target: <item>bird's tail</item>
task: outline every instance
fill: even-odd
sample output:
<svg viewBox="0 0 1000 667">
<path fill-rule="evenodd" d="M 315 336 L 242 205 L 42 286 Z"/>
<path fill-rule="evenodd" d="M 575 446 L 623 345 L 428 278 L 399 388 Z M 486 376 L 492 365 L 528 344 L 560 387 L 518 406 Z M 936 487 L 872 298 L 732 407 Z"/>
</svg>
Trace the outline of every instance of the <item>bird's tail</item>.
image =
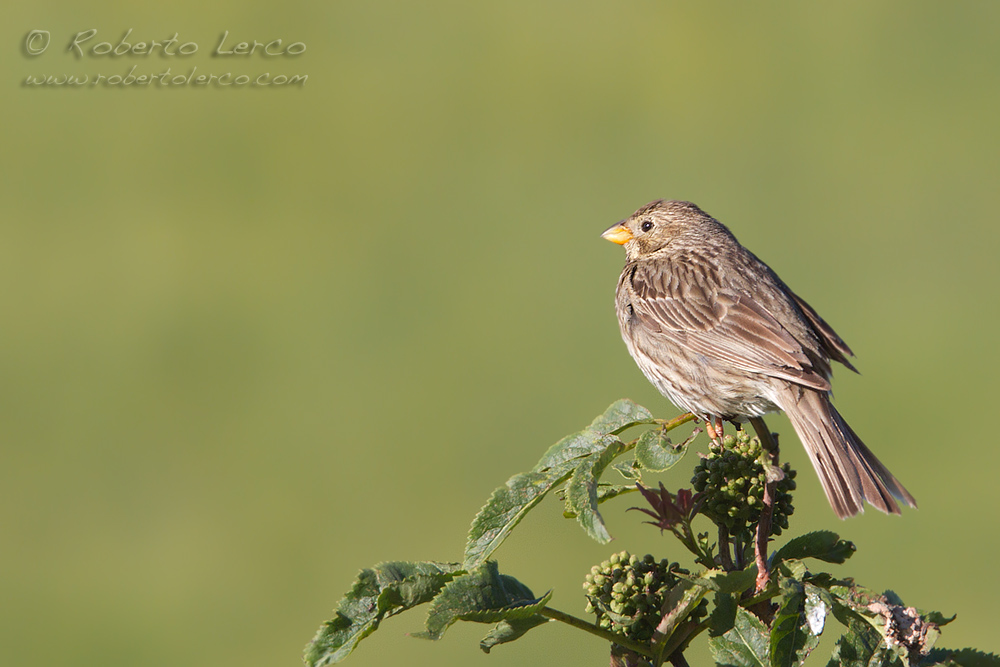
<svg viewBox="0 0 1000 667">
<path fill-rule="evenodd" d="M 864 512 L 864 500 L 885 513 L 900 514 L 897 500 L 915 508 L 916 500 L 866 446 L 833 406 L 827 393 L 811 390 L 802 390 L 797 392 L 789 391 L 782 396 L 782 406 L 804 446 L 819 477 L 829 502 L 837 516 L 843 519 Z"/>
</svg>

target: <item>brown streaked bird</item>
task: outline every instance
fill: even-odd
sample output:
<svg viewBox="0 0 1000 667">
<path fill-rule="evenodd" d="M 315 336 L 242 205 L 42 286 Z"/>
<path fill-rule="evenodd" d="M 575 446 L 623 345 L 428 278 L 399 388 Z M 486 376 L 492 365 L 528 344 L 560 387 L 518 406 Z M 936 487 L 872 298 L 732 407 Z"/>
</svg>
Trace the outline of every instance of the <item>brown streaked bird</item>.
<svg viewBox="0 0 1000 667">
<path fill-rule="evenodd" d="M 738 242 L 729 229 L 690 202 L 657 200 L 605 231 L 602 236 L 626 248 L 626 263 L 618 283 L 615 303 L 621 331 L 629 352 L 650 382 L 677 406 L 706 420 L 709 425 L 726 420 L 739 422 L 781 410 L 785 412 L 806 449 L 834 512 L 842 519 L 864 512 L 864 500 L 885 513 L 900 514 L 898 501 L 916 508 L 915 499 L 864 444 L 831 403 L 831 360 L 855 370 L 846 357 L 854 355 L 833 329 L 765 264 Z"/>
</svg>

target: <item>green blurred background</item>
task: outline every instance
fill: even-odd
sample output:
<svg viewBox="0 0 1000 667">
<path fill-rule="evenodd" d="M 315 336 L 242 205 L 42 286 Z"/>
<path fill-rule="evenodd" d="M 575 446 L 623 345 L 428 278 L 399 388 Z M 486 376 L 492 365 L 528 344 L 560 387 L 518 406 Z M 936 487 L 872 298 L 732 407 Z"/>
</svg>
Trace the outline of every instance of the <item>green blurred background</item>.
<svg viewBox="0 0 1000 667">
<path fill-rule="evenodd" d="M 297 665 L 303 648 L 361 568 L 386 559 L 459 559 L 469 521 L 493 489 L 621 396 L 631 397 L 665 418 L 677 413 L 638 373 L 618 336 L 612 296 L 624 253 L 598 236 L 604 228 L 655 197 L 691 199 L 719 218 L 825 316 L 854 348 L 863 377 L 840 370 L 835 384 L 840 410 L 922 503 L 919 511 L 836 520 L 785 418 L 774 418 L 787 458 L 802 471 L 792 531 L 833 528 L 860 548 L 844 572 L 875 588 L 893 588 L 910 604 L 960 615 L 940 643 L 1000 651 L 994 628 L 998 574 L 985 566 L 999 549 L 994 432 L 1000 187 L 1000 5 L 994 2 L 700 3 L 367 2 L 170 4 L 138 8 L 129 3 L 40 2 L 1 10 L 0 183 L 0 665 Z M 554 606 L 582 616 L 581 577 L 614 548 L 680 558 L 678 547 L 624 512 L 628 499 L 606 510 L 614 545 L 594 544 L 549 499 L 497 554 L 502 568 L 538 591 L 555 589 Z M 390 620 L 347 664 L 607 664 L 603 642 L 562 627 L 544 627 L 486 657 L 476 646 L 486 627 L 460 623 L 438 644 L 406 637 L 422 626 L 420 611 Z M 124 74 L 134 64 L 141 71 L 308 74 L 304 87 L 38 89 L 20 85 L 27 74 Z M 191 58 L 74 58 L 64 51 L 74 33 L 92 28 L 113 43 L 130 27 L 133 39 L 196 41 L 201 49 Z M 233 39 L 303 41 L 309 49 L 298 58 L 213 58 L 209 54 L 225 29 Z M 53 45 L 36 58 L 21 46 L 31 29 L 49 29 Z M 692 461 L 664 479 L 671 487 L 686 484 Z"/>
</svg>

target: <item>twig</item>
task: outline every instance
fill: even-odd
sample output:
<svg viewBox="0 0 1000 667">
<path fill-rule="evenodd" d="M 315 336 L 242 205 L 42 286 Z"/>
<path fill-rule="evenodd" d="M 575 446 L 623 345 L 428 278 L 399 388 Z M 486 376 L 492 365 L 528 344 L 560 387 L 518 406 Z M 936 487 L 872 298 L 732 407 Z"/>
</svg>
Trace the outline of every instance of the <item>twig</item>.
<svg viewBox="0 0 1000 667">
<path fill-rule="evenodd" d="M 605 630 L 593 624 L 556 609 L 547 606 L 538 611 L 540 615 L 562 622 L 595 635 L 629 650 L 647 657 L 653 657 L 650 646 L 632 640 L 622 635 Z"/>
<path fill-rule="evenodd" d="M 760 594 L 770 583 L 770 577 L 767 565 L 767 545 L 771 530 L 776 486 L 778 479 L 769 469 L 766 476 L 763 498 L 763 505 L 756 529 L 755 552 L 755 558 L 758 571 L 756 582 L 756 592 Z M 759 438 L 763 448 L 768 455 L 771 468 L 777 468 L 779 459 L 778 445 L 762 417 L 752 417 L 750 421 Z"/>
<path fill-rule="evenodd" d="M 697 421 L 697 417 L 692 413 L 688 412 L 669 420 L 656 419 L 652 420 L 656 423 L 661 425 L 664 431 L 669 431 L 691 421 Z"/>
<path fill-rule="evenodd" d="M 721 564 L 726 572 L 731 571 L 735 569 L 730 553 L 730 537 L 728 529 L 725 525 L 719 525 L 719 555 Z"/>
<path fill-rule="evenodd" d="M 675 667 L 689 667 L 689 664 L 685 658 L 682 652 L 676 650 L 667 660 Z"/>
</svg>

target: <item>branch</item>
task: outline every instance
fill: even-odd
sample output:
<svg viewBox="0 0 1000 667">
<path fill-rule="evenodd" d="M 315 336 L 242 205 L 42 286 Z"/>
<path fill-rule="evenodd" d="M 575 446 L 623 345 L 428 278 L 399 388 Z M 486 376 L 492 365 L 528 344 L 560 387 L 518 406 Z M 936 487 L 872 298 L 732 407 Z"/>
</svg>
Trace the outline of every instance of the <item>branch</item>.
<svg viewBox="0 0 1000 667">
<path fill-rule="evenodd" d="M 654 657 L 650 646 L 630 639 L 622 635 L 605 630 L 591 623 L 550 607 L 543 607 L 539 612 L 542 616 L 565 623 L 575 628 L 580 629 L 639 654 L 650 658 Z"/>
<path fill-rule="evenodd" d="M 778 444 L 761 417 L 753 417 L 750 421 L 760 440 L 762 446 L 770 460 L 763 496 L 763 505 L 756 529 L 755 556 L 758 572 L 756 583 L 756 592 L 760 594 L 770 583 L 770 577 L 767 565 L 767 545 L 771 530 L 776 487 L 776 483 L 781 477 L 778 466 L 779 456 Z M 773 474 L 776 469 L 780 474 Z"/>
</svg>

